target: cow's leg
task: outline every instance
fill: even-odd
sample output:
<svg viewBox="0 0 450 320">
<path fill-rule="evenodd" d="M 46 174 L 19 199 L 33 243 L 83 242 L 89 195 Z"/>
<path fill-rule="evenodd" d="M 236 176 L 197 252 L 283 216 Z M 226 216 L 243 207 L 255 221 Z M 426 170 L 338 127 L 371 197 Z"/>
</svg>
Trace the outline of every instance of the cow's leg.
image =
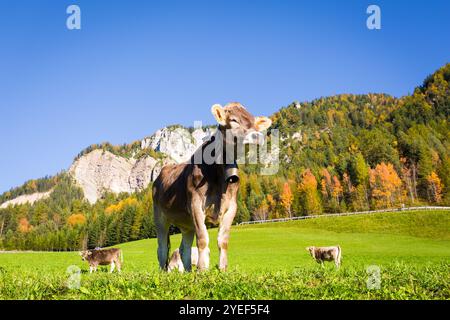
<svg viewBox="0 0 450 320">
<path fill-rule="evenodd" d="M 90 266 L 90 273 L 93 273 L 94 269 L 94 267 L 92 266 Z"/>
<path fill-rule="evenodd" d="M 209 268 L 209 256 L 210 252 L 209 247 L 209 236 L 205 222 L 206 217 L 204 212 L 201 206 L 201 199 L 193 196 L 191 209 L 194 222 L 195 226 L 195 230 L 197 243 L 197 247 L 199 252 L 199 256 L 197 268 L 199 271 L 203 271 Z"/>
<path fill-rule="evenodd" d="M 165 218 L 163 213 L 160 209 L 156 204 L 154 207 L 154 217 L 158 242 L 158 259 L 161 270 L 167 271 L 169 257 L 170 243 L 170 236 L 169 231 L 170 225 Z"/>
<path fill-rule="evenodd" d="M 120 258 L 118 257 L 115 262 L 116 267 L 118 271 L 118 273 L 121 273 L 121 265 Z"/>
<path fill-rule="evenodd" d="M 192 270 L 191 259 L 191 255 L 192 255 L 191 251 L 195 233 L 194 230 L 182 230 L 182 240 L 181 245 L 179 250 L 183 266 L 185 271 L 189 272 Z"/>
<path fill-rule="evenodd" d="M 209 235 L 205 224 L 202 225 L 204 226 L 199 226 L 199 227 L 196 233 L 197 237 L 197 245 L 199 252 L 199 258 L 197 268 L 200 272 L 201 271 L 209 269 L 209 258 L 210 254 L 209 245 Z"/>
<path fill-rule="evenodd" d="M 115 268 L 115 264 L 113 260 L 111 263 L 111 266 L 110 273 L 114 273 L 113 272 Z"/>
<path fill-rule="evenodd" d="M 341 260 L 342 258 L 341 254 L 341 250 L 339 247 L 339 251 L 337 259 L 338 268 L 340 268 L 341 264 Z"/>
<path fill-rule="evenodd" d="M 341 263 L 340 262 L 339 258 L 337 257 L 335 260 L 335 264 L 337 268 L 339 268 Z"/>
<path fill-rule="evenodd" d="M 222 271 L 226 271 L 228 264 L 227 251 L 228 253 L 228 246 L 230 231 L 237 209 L 237 203 L 232 203 L 227 211 L 223 216 L 219 227 L 218 236 L 218 246 L 220 254 L 219 259 L 219 269 Z"/>
<path fill-rule="evenodd" d="M 178 266 L 178 271 L 181 273 L 183 273 L 185 270 L 183 263 L 183 261 L 182 261 L 180 256 L 180 261 L 178 261 L 178 264 L 177 268 Z"/>
</svg>

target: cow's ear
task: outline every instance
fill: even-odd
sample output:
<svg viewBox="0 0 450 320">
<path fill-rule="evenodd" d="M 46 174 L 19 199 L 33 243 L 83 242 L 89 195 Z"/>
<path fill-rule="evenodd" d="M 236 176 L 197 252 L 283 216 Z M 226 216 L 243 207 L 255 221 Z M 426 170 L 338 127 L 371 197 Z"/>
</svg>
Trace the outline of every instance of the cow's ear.
<svg viewBox="0 0 450 320">
<path fill-rule="evenodd" d="M 79 251 L 79 255 L 82 256 L 83 256 L 83 252 L 81 251 Z"/>
<path fill-rule="evenodd" d="M 256 130 L 260 132 L 268 129 L 272 124 L 272 120 L 267 117 L 263 117 L 265 116 L 261 117 L 256 117 L 255 120 L 255 126 Z"/>
<path fill-rule="evenodd" d="M 225 112 L 223 108 L 220 104 L 216 104 L 212 106 L 211 111 L 217 122 L 221 125 L 225 126 L 226 124 L 226 116 Z"/>
<path fill-rule="evenodd" d="M 92 255 L 92 251 L 88 251 L 87 254 L 88 256 Z"/>
</svg>

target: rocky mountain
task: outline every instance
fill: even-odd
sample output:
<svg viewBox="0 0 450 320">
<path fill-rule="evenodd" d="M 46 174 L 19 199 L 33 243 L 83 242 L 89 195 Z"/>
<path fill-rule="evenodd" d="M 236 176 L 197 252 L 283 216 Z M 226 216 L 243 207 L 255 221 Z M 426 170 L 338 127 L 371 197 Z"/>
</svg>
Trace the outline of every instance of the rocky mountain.
<svg viewBox="0 0 450 320">
<path fill-rule="evenodd" d="M 75 161 L 69 170 L 69 174 L 73 176 L 78 185 L 83 189 L 85 197 L 90 203 L 95 203 L 102 195 L 106 191 L 117 193 L 127 192 L 130 193 L 144 188 L 156 178 L 160 171 L 163 163 L 149 156 L 139 159 L 128 159 L 115 155 L 108 151 L 99 150 L 95 150 Z"/>
<path fill-rule="evenodd" d="M 143 140 L 141 144 L 141 149 L 145 149 L 149 148 L 162 153 L 168 156 L 176 162 L 181 163 L 187 161 L 198 147 L 201 145 L 205 138 L 211 136 L 211 129 L 197 129 L 190 133 L 187 129 L 180 127 L 176 127 L 174 128 L 166 128 L 159 130 L 152 136 Z"/>
</svg>

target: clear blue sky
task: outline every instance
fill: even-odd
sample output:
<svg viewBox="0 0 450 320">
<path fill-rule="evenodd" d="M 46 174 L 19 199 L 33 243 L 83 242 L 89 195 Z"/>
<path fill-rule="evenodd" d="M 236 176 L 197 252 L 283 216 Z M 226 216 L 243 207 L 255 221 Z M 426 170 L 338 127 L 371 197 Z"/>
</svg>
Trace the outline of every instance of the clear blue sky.
<svg viewBox="0 0 450 320">
<path fill-rule="evenodd" d="M 212 123 L 211 104 L 239 100 L 255 114 L 268 115 L 296 100 L 302 101 L 340 93 L 382 92 L 398 96 L 408 94 L 429 74 L 450 60 L 450 1 L 279 1 L 210 0 L 206 1 L 74 0 L 1 0 L 0 5 L 0 132 L 1 139 L 0 174 L 0 193 L 27 180 L 53 174 L 69 167 L 75 155 L 89 144 L 107 141 L 118 144 L 140 139 L 169 124 L 193 125 L 196 120 Z M 366 7 L 377 3 L 382 9 L 382 30 L 372 32 L 366 28 Z M 66 27 L 66 7 L 71 4 L 80 5 L 82 13 L 82 31 L 69 31 Z"/>
</svg>

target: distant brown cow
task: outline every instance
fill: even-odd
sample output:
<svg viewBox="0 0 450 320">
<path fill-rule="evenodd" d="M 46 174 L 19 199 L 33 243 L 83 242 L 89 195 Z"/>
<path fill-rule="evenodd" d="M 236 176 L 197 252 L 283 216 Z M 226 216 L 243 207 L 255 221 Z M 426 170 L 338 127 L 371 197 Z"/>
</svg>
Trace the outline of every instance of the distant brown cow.
<svg viewBox="0 0 450 320">
<path fill-rule="evenodd" d="M 95 250 L 91 250 L 83 251 L 79 253 L 83 261 L 88 261 L 90 268 L 90 273 L 97 270 L 98 265 L 110 265 L 111 267 L 110 272 L 112 273 L 116 266 L 119 273 L 121 272 L 121 265 L 123 262 L 123 255 L 121 249 L 117 249 L 113 248 L 114 249 Z"/>
<path fill-rule="evenodd" d="M 313 247 L 315 246 L 307 247 L 306 249 L 316 261 L 322 265 L 322 268 L 324 265 L 324 261 L 334 261 L 337 268 L 339 268 L 341 264 L 342 251 L 339 245 L 335 246 L 329 247 Z"/>
</svg>

